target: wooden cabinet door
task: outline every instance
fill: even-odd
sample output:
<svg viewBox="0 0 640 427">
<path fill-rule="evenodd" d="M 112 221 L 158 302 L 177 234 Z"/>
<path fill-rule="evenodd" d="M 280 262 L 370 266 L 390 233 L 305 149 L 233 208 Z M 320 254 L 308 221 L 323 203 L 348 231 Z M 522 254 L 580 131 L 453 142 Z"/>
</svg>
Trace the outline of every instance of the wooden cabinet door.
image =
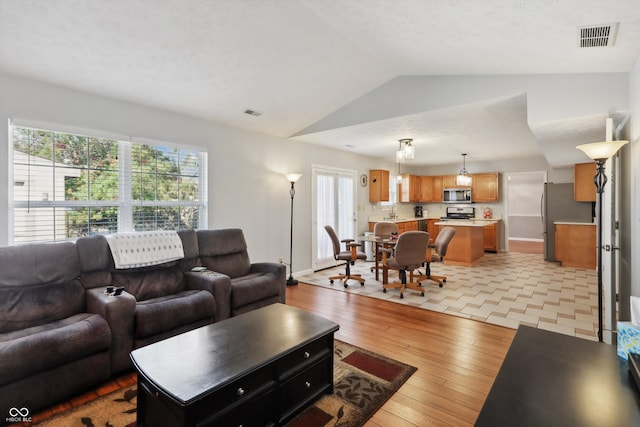
<svg viewBox="0 0 640 427">
<path fill-rule="evenodd" d="M 419 202 L 442 202 L 442 176 L 419 176 L 420 184 L 420 195 L 418 199 Z"/>
<path fill-rule="evenodd" d="M 399 190 L 399 202 L 418 202 L 420 199 L 420 177 L 413 175 L 403 173 Z"/>
<path fill-rule="evenodd" d="M 369 201 L 372 202 L 389 201 L 389 170 L 369 170 Z"/>
<path fill-rule="evenodd" d="M 484 250 L 498 253 L 498 231 L 497 224 L 489 224 L 484 227 Z"/>
<path fill-rule="evenodd" d="M 499 200 L 498 181 L 498 173 L 484 173 L 482 174 L 473 174 L 472 191 L 472 198 L 474 202 L 496 202 Z"/>
<path fill-rule="evenodd" d="M 443 188 L 456 188 L 457 186 L 456 179 L 457 175 L 444 175 L 446 176 L 442 176 L 442 182 Z"/>
<path fill-rule="evenodd" d="M 440 226 L 436 225 L 435 223 L 441 221 L 438 219 L 428 219 L 427 222 L 427 232 L 429 233 L 430 241 L 434 242 L 438 235 Z"/>
<path fill-rule="evenodd" d="M 574 165 L 574 197 L 575 201 L 584 202 L 596 202 L 596 190 L 594 182 L 594 178 L 596 174 L 596 165 L 594 161 L 589 163 L 583 163 Z"/>
</svg>

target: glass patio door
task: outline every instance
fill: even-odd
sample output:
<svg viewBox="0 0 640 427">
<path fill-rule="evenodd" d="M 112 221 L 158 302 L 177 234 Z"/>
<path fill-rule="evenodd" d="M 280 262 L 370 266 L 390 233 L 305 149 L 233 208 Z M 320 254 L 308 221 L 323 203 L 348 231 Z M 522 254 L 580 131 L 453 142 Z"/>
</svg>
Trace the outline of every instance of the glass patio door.
<svg viewBox="0 0 640 427">
<path fill-rule="evenodd" d="M 313 270 L 315 271 L 335 265 L 332 243 L 325 229 L 325 225 L 332 225 L 340 239 L 355 238 L 356 230 L 356 202 L 355 193 L 356 171 L 331 168 L 319 166 L 312 166 L 313 179 L 312 188 L 313 195 L 312 218 L 313 254 Z"/>
</svg>

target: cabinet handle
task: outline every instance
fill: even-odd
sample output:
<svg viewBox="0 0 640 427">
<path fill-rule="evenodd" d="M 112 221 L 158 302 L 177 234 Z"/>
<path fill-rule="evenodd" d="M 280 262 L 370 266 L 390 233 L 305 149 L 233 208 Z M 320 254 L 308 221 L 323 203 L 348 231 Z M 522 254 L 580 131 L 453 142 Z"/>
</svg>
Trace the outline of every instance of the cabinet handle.
<svg viewBox="0 0 640 427">
<path fill-rule="evenodd" d="M 236 391 L 237 396 L 241 397 L 242 396 L 246 393 L 245 392 L 243 388 L 238 388 L 237 393 Z"/>
<path fill-rule="evenodd" d="M 310 388 L 311 387 L 311 383 L 307 381 L 306 383 L 305 381 L 305 386 L 306 388 Z"/>
<path fill-rule="evenodd" d="M 305 351 L 304 354 L 304 358 L 307 359 L 310 357 L 310 353 Z"/>
</svg>

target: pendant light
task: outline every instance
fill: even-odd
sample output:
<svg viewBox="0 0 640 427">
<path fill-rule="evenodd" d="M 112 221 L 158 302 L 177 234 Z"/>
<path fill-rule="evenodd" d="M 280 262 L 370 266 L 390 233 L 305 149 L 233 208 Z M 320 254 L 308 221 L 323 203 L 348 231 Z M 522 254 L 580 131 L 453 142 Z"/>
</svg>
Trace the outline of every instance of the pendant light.
<svg viewBox="0 0 640 427">
<path fill-rule="evenodd" d="M 462 155 L 463 159 L 463 166 L 456 178 L 456 184 L 459 186 L 471 186 L 472 184 L 472 178 L 468 173 L 466 169 L 466 163 L 465 159 L 467 154 L 463 153 Z"/>
<path fill-rule="evenodd" d="M 407 138 L 399 140 L 399 148 L 396 152 L 396 162 L 400 163 L 406 160 L 414 158 L 415 152 L 412 142 L 414 140 Z"/>
</svg>

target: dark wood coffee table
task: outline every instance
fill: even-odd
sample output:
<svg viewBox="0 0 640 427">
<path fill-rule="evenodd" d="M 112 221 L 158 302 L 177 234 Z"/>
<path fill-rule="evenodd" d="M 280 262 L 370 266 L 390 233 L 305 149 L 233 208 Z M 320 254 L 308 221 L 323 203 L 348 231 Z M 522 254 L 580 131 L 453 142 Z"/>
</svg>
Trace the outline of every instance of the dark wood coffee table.
<svg viewBox="0 0 640 427">
<path fill-rule="evenodd" d="M 278 425 L 285 423 L 323 394 L 333 392 L 333 335 L 339 328 L 338 324 L 303 310 L 281 304 L 274 304 L 227 320 L 190 331 L 135 350 L 130 355 L 138 374 L 138 402 L 137 427 L 179 426 Z"/>
</svg>

